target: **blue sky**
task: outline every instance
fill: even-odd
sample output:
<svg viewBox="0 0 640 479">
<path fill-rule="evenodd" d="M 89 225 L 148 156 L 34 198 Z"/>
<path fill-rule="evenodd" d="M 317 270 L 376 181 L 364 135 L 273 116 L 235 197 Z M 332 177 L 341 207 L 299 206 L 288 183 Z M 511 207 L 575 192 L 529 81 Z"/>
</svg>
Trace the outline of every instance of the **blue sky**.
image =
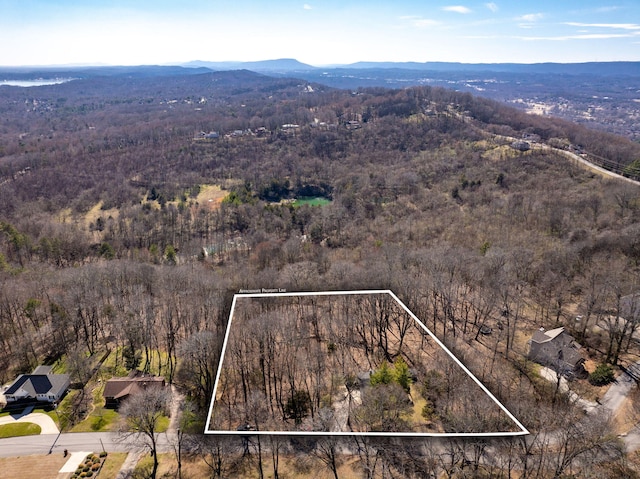
<svg viewBox="0 0 640 479">
<path fill-rule="evenodd" d="M 180 63 L 192 60 L 223 61 L 229 60 L 250 61 L 291 57 L 316 66 L 364 61 L 444 61 L 474 63 L 495 62 L 533 63 L 537 62 L 640 61 L 640 2 L 636 0 L 607 1 L 571 0 L 503 1 L 347 0 L 171 0 L 0 0 L 0 65 L 111 64 L 127 65 Z"/>
</svg>

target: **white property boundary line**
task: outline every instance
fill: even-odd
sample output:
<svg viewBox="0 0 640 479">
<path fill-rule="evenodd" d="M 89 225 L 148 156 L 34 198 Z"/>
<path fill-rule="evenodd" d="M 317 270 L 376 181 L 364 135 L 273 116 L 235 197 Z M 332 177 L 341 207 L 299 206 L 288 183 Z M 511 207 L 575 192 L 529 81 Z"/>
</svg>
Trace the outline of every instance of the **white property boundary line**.
<svg viewBox="0 0 640 479">
<path fill-rule="evenodd" d="M 471 372 L 417 317 L 391 290 L 359 290 L 353 291 L 294 292 L 282 292 L 274 293 L 270 292 L 256 293 L 252 292 L 247 294 L 240 293 L 234 295 L 222 349 L 207 420 L 204 433 L 207 434 L 248 436 L 259 435 L 318 436 L 328 436 L 407 437 L 431 437 L 436 438 L 459 437 L 510 437 L 521 436 L 531 434 L 521 423 Z M 424 433 L 390 432 L 357 432 L 301 431 L 255 431 L 211 430 L 209 429 L 220 376 L 230 332 L 237 298 L 292 297 L 298 296 L 365 295 L 371 294 L 389 294 L 424 330 L 466 373 L 500 408 L 521 430 L 514 432 L 457 433 Z"/>
</svg>

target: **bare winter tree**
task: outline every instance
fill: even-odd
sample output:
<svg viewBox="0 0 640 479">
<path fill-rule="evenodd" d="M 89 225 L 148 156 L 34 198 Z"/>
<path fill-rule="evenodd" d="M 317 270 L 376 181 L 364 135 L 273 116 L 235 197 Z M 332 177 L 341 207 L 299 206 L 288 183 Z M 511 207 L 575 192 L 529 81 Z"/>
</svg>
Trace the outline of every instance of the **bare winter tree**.
<svg viewBox="0 0 640 479">
<path fill-rule="evenodd" d="M 119 431 L 122 439 L 135 445 L 149 450 L 153 460 L 153 467 L 150 475 L 150 479 L 155 479 L 158 467 L 157 448 L 158 427 L 161 417 L 167 414 L 171 396 L 170 388 L 149 388 L 142 393 L 131 397 L 124 402 L 119 409 L 122 419 Z"/>
</svg>

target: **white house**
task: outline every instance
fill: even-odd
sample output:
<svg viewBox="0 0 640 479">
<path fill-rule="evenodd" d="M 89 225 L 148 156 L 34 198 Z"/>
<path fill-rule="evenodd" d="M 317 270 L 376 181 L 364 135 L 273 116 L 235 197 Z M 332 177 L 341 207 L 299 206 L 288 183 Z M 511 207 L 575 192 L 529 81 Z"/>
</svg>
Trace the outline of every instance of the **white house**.
<svg viewBox="0 0 640 479">
<path fill-rule="evenodd" d="M 70 382 L 70 376 L 67 374 L 52 374 L 52 366 L 39 366 L 30 374 L 22 374 L 14 381 L 4 393 L 4 395 L 8 404 L 14 402 L 22 400 L 33 400 L 52 403 L 58 402 L 69 388 Z"/>
</svg>

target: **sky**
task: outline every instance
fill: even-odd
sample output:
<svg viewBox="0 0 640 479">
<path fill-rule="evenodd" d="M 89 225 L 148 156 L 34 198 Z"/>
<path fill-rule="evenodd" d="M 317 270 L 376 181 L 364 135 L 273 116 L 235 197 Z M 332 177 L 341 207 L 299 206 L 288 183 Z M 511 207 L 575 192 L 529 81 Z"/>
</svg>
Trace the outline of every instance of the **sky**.
<svg viewBox="0 0 640 479">
<path fill-rule="evenodd" d="M 250 61 L 291 58 L 316 66 L 347 64 L 360 61 L 502 63 L 617 61 L 640 61 L 640 0 L 538 0 L 534 1 L 394 0 L 101 0 L 0 0 L 0 66 L 89 64 L 108 65 L 177 64 L 192 61 Z"/>
</svg>

